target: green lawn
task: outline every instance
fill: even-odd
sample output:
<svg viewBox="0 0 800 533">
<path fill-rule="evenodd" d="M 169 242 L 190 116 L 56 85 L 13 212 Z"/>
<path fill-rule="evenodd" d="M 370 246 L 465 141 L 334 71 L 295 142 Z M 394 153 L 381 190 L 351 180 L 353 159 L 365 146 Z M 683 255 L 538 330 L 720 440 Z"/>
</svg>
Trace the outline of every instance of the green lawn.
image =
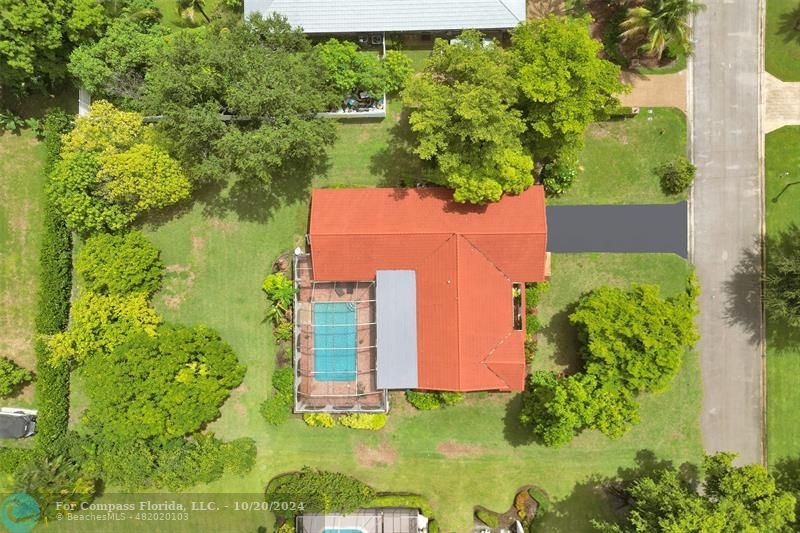
<svg viewBox="0 0 800 533">
<path fill-rule="evenodd" d="M 638 116 L 630 119 L 595 123 L 590 126 L 585 136 L 585 146 L 579 158 L 579 171 L 572 188 L 561 197 L 548 200 L 551 204 L 560 204 L 669 203 L 685 199 L 685 195 L 667 196 L 662 192 L 655 170 L 658 165 L 675 157 L 686 155 L 687 132 L 685 115 L 679 110 L 670 108 L 643 108 Z"/>
<path fill-rule="evenodd" d="M 31 370 L 36 366 L 32 345 L 36 298 L 38 286 L 39 254 L 43 200 L 43 179 L 44 149 L 27 129 L 19 136 L 8 133 L 0 134 L 0 309 L 0 356 L 6 357 Z M 0 405 L 30 406 L 33 400 L 34 387 L 30 384 L 16 398 L 0 399 Z"/>
<path fill-rule="evenodd" d="M 797 376 L 800 365 L 800 332 L 791 330 L 767 316 L 767 373 L 768 457 L 770 464 L 774 464 L 784 456 L 800 456 L 800 381 Z M 766 235 L 774 237 L 790 223 L 800 224 L 800 127 L 785 127 L 766 135 Z M 767 254 L 767 268 L 769 268 L 769 248 Z M 784 190 L 790 183 L 797 183 Z"/>
<path fill-rule="evenodd" d="M 443 411 L 420 413 L 411 409 L 400 395 L 393 395 L 389 425 L 380 432 L 310 428 L 297 418 L 278 428 L 265 424 L 257 409 L 270 392 L 270 378 L 275 363 L 275 348 L 265 319 L 265 303 L 259 287 L 275 256 L 302 244 L 308 217 L 308 193 L 301 180 L 292 182 L 289 201 L 261 205 L 257 193 L 233 202 L 216 202 L 205 194 L 189 210 L 144 227 L 160 250 L 168 271 L 163 290 L 155 297 L 155 305 L 168 321 L 184 324 L 205 323 L 217 329 L 248 367 L 244 381 L 223 408 L 223 416 L 208 427 L 225 440 L 245 436 L 256 438 L 258 449 L 257 467 L 244 478 L 226 477 L 210 485 L 196 487 L 194 492 L 261 493 L 266 482 L 278 473 L 308 465 L 351 473 L 381 490 L 421 492 L 431 500 L 444 532 L 469 530 L 473 505 L 480 504 L 498 510 L 507 509 L 518 486 L 529 483 L 541 486 L 556 500 L 555 511 L 543 519 L 548 531 L 588 531 L 590 517 L 613 518 L 592 478 L 612 475 L 635 464 L 638 451 L 648 450 L 677 464 L 702 457 L 699 427 L 700 378 L 696 356 L 687 354 L 686 365 L 668 393 L 642 398 L 641 424 L 623 438 L 612 442 L 596 432 L 586 432 L 569 445 L 555 450 L 530 443 L 527 432 L 517 425 L 518 395 L 481 393 L 470 395 L 464 404 Z M 567 254 L 554 256 L 552 286 L 539 309 L 546 326 L 536 367 L 564 366 L 575 359 L 574 334 L 564 318 L 581 293 L 606 282 L 625 286 L 632 282 L 659 283 L 667 294 L 681 289 L 688 267 L 684 260 L 672 255 L 636 255 Z M 406 136 L 398 102 L 392 98 L 385 121 L 343 120 L 338 123 L 338 141 L 329 154 L 326 174 L 313 180 L 314 186 L 393 184 L 416 179 L 415 161 L 402 147 Z M 269 522 L 269 518 L 223 514 L 202 516 L 204 529 L 249 530 Z M 625 180 L 602 197 L 609 202 L 626 202 Z M 655 116 L 671 123 L 684 135 L 682 116 L 668 111 Z M 170 531 L 193 531 L 198 524 L 175 525 Z M 587 149 L 587 162 L 598 158 L 602 148 Z M 574 195 L 579 202 L 589 190 Z M 648 131 L 653 123 L 641 124 Z"/>
<path fill-rule="evenodd" d="M 765 56 L 766 70 L 783 81 L 800 81 L 800 4 L 795 0 L 767 0 L 765 39 Z"/>
</svg>

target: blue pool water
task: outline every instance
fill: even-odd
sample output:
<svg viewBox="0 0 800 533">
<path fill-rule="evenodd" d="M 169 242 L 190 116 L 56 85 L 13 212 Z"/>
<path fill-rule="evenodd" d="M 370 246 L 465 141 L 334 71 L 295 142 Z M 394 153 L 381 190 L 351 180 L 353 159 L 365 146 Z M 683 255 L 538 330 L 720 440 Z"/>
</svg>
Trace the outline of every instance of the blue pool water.
<svg viewBox="0 0 800 533">
<path fill-rule="evenodd" d="M 329 302 L 327 303 L 315 303 L 313 308 L 314 332 L 314 364 L 315 380 L 325 382 L 356 381 L 357 338 L 355 304 L 343 302 Z M 339 533 L 346 530 L 338 530 Z"/>
<path fill-rule="evenodd" d="M 348 529 L 330 528 L 326 528 L 321 532 L 324 533 L 364 533 L 363 530 L 359 529 Z"/>
</svg>

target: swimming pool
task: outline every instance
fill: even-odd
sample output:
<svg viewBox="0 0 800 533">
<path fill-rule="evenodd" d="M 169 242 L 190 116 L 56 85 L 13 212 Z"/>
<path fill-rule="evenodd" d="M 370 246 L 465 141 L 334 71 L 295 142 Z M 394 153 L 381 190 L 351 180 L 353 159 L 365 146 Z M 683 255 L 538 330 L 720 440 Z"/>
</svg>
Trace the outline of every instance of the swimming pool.
<svg viewBox="0 0 800 533">
<path fill-rule="evenodd" d="M 357 337 L 355 304 L 346 302 L 327 302 L 325 303 L 315 303 L 313 309 L 314 345 L 314 364 L 315 380 L 325 382 L 356 381 Z"/>
<path fill-rule="evenodd" d="M 321 533 L 365 533 L 364 529 L 349 528 L 345 529 L 333 528 L 325 528 Z"/>
</svg>

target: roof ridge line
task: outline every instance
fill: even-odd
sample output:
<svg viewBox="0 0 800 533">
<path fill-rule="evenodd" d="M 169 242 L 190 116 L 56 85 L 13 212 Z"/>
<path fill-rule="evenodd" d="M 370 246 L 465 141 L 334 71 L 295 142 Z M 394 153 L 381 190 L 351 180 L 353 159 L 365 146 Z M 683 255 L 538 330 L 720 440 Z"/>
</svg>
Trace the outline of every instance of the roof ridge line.
<svg viewBox="0 0 800 533">
<path fill-rule="evenodd" d="M 481 362 L 485 367 L 502 381 L 510 390 L 511 385 L 501 376 L 494 370 L 488 360 L 493 354 L 497 349 L 500 346 L 505 343 L 508 338 L 512 335 L 514 330 L 513 329 L 500 339 L 500 340 L 495 346 L 490 349 L 486 356 Z"/>
<path fill-rule="evenodd" d="M 458 351 L 458 366 L 457 379 L 459 390 L 463 390 L 462 381 L 462 374 L 463 366 L 462 361 L 463 355 L 461 333 L 461 312 L 460 308 L 461 302 L 461 284 L 459 283 L 460 271 L 460 265 L 458 239 L 461 235 L 457 233 L 452 233 L 451 240 L 454 236 L 456 238 L 455 247 L 455 272 L 456 294 L 456 324 Z"/>
<path fill-rule="evenodd" d="M 503 277 L 509 281 L 509 283 L 514 283 L 508 275 L 508 274 L 499 268 L 494 261 L 493 261 L 474 243 L 464 234 L 459 234 L 470 246 L 483 256 L 485 260 L 497 270 Z"/>
<path fill-rule="evenodd" d="M 521 22 L 526 19 L 521 19 L 509 8 L 505 2 L 505 0 L 497 0 L 517 21 Z M 526 4 L 526 10 L 527 8 L 527 2 Z"/>
</svg>

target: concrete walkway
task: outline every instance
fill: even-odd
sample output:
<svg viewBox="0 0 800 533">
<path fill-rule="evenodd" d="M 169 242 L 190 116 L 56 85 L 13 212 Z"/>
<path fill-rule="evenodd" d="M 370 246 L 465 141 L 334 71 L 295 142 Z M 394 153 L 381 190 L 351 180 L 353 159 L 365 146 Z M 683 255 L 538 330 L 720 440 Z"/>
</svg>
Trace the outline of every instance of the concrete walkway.
<svg viewBox="0 0 800 533">
<path fill-rule="evenodd" d="M 633 86 L 632 91 L 628 94 L 620 97 L 621 105 L 635 107 L 674 107 L 686 112 L 687 108 L 686 85 L 687 87 L 686 70 L 677 73 L 654 75 L 642 75 L 624 71 L 620 79 L 625 83 Z"/>
<path fill-rule="evenodd" d="M 673 204 L 641 205 L 601 205 L 547 206 L 548 234 L 548 250 L 554 252 L 596 252 L 629 253 L 637 252 L 652 253 L 674 253 L 687 258 L 687 202 Z"/>
<path fill-rule="evenodd" d="M 763 326 L 761 312 L 761 226 L 762 222 L 760 93 L 759 88 L 760 71 L 761 16 L 759 2 L 752 0 L 726 0 L 722 2 L 705 2 L 706 8 L 694 18 L 694 36 L 696 45 L 691 74 L 691 99 L 692 149 L 694 162 L 698 169 L 693 194 L 693 257 L 701 285 L 699 327 L 701 338 L 697 346 L 701 359 L 704 395 L 701 426 L 706 452 L 729 451 L 738 454 L 737 464 L 764 462 Z"/>
<path fill-rule="evenodd" d="M 800 125 L 800 82 L 785 82 L 778 79 L 769 73 L 765 73 L 764 86 L 766 105 L 764 120 L 764 132 L 768 133 L 787 125 Z"/>
</svg>

